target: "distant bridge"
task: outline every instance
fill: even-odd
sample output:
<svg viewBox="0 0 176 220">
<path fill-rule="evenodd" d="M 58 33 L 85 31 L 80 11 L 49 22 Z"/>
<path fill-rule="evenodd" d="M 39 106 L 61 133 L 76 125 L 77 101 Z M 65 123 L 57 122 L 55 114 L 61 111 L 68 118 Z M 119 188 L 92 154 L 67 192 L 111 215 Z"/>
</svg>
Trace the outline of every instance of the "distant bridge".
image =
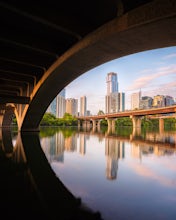
<svg viewBox="0 0 176 220">
<path fill-rule="evenodd" d="M 165 126 L 164 125 L 163 120 L 163 114 L 167 114 L 176 113 L 176 105 L 174 105 L 172 106 L 165 107 L 159 108 L 155 108 L 140 110 L 134 110 L 121 112 L 106 114 L 97 115 L 87 116 L 81 116 L 77 117 L 77 118 L 80 124 L 81 121 L 84 127 L 86 126 L 90 126 L 92 123 L 93 128 L 98 127 L 100 126 L 101 120 L 106 119 L 108 123 L 108 128 L 110 129 L 115 127 L 115 120 L 118 118 L 125 117 L 129 117 L 132 119 L 133 127 L 134 128 L 140 128 L 141 126 L 141 120 L 143 117 L 144 116 L 148 116 L 157 115 L 158 118 L 159 116 L 159 122 L 161 127 Z"/>
</svg>

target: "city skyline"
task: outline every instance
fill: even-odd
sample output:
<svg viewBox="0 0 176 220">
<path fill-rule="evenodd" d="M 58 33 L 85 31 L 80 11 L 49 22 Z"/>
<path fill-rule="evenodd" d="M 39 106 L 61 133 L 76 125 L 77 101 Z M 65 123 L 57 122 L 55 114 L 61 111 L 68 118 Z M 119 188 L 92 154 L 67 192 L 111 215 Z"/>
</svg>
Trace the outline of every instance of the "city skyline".
<svg viewBox="0 0 176 220">
<path fill-rule="evenodd" d="M 65 87 L 66 89 L 66 98 L 73 98 L 80 99 L 81 96 L 87 96 L 87 109 L 91 111 L 92 114 L 97 114 L 99 110 L 105 111 L 105 98 L 107 90 L 106 81 L 107 73 L 112 72 L 118 73 L 117 74 L 119 86 L 119 91 L 124 92 L 126 97 L 125 109 L 131 109 L 131 94 L 135 92 L 139 92 L 141 89 L 142 96 L 150 96 L 152 97 L 156 95 L 169 95 L 175 98 L 176 96 L 176 47 L 169 47 L 165 48 L 147 51 L 134 54 L 117 59 L 111 61 L 103 64 L 83 74 Z"/>
</svg>

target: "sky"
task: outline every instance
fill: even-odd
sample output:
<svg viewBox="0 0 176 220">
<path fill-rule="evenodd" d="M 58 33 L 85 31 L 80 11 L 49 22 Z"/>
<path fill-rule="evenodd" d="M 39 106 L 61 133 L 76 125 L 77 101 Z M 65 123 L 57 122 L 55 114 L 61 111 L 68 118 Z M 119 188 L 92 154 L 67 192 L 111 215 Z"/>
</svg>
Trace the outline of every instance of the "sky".
<svg viewBox="0 0 176 220">
<path fill-rule="evenodd" d="M 146 95 L 152 97 L 152 98 L 156 95 L 169 95 L 176 99 L 176 47 L 168 47 L 166 48 L 158 49 L 146 51 L 122 57 L 103 64 L 83 74 L 68 85 L 66 87 L 66 98 L 74 98 L 78 99 L 78 108 L 80 101 L 80 97 L 85 95 L 87 98 L 87 110 L 90 110 L 91 114 L 97 114 L 99 110 L 103 110 L 105 113 L 105 99 L 107 88 L 106 81 L 106 77 L 109 72 L 113 72 L 117 73 L 118 80 L 118 84 L 119 92 L 125 92 L 125 109 L 131 109 L 131 95 L 132 93 L 141 91 L 142 96 Z"/>
</svg>

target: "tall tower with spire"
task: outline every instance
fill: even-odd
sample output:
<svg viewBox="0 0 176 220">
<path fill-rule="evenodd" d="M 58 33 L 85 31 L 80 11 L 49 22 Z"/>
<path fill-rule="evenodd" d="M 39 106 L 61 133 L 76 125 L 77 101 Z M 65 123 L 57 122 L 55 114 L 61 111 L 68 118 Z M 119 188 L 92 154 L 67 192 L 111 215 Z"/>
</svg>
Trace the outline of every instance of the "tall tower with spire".
<svg viewBox="0 0 176 220">
<path fill-rule="evenodd" d="M 118 92 L 118 85 L 117 74 L 113 72 L 109 72 L 111 73 L 108 73 L 106 78 L 107 88 L 107 95 L 110 95 L 112 93 Z"/>
<path fill-rule="evenodd" d="M 108 113 L 113 113 L 121 111 L 124 111 L 125 107 L 125 94 L 123 93 L 119 93 L 118 88 L 118 86 L 117 73 L 111 72 L 109 73 L 108 73 L 106 78 L 107 88 L 107 93 L 105 102 L 106 104 L 105 109 L 107 114 Z"/>
</svg>

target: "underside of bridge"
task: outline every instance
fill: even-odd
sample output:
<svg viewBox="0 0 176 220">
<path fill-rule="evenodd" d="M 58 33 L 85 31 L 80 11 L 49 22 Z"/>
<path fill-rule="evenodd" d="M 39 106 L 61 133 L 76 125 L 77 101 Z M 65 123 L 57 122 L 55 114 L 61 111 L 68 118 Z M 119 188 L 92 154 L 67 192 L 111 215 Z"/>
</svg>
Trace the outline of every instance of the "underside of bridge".
<svg viewBox="0 0 176 220">
<path fill-rule="evenodd" d="M 72 1 L 17 1 L 8 0 L 0 2 L 1 31 L 0 40 L 0 99 L 1 125 L 4 125 L 3 120 L 9 121 L 5 115 L 11 118 L 10 112 L 16 112 L 19 130 L 23 131 L 34 130 L 38 130 L 39 124 L 47 108 L 56 95 L 68 84 L 80 75 L 96 66 L 113 59 L 134 53 L 147 50 L 176 45 L 176 5 L 175 0 L 138 0 L 134 1 L 130 0 L 88 0 L 82 1 L 78 0 Z M 13 104 L 13 108 L 7 111 L 7 105 Z"/>
</svg>

